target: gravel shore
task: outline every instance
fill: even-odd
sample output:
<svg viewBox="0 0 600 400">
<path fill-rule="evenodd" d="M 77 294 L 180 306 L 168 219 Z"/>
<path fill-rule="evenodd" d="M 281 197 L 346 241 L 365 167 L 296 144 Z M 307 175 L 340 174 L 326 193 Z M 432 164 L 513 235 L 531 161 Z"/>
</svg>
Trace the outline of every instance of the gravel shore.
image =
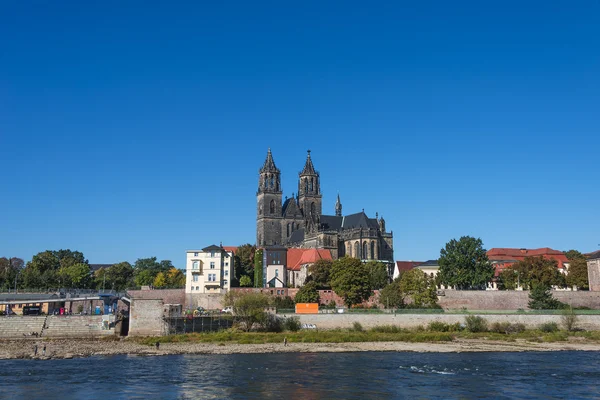
<svg viewBox="0 0 600 400">
<path fill-rule="evenodd" d="M 59 359 L 79 357 L 106 356 L 122 354 L 146 356 L 181 354 L 220 354 L 306 352 L 347 352 L 370 351 L 423 352 L 508 352 L 537 351 L 600 351 L 600 344 L 573 339 L 567 342 L 537 343 L 518 340 L 511 342 L 476 339 L 460 339 L 450 342 L 420 343 L 394 342 L 321 343 L 308 343 L 268 344 L 205 343 L 161 343 L 159 350 L 152 346 L 142 344 L 130 339 L 114 341 L 87 339 L 57 339 L 53 340 L 20 340 L 0 342 L 0 359 Z M 38 348 L 37 356 L 33 356 L 36 343 Z M 42 355 L 44 344 L 46 348 L 46 355 Z"/>
</svg>

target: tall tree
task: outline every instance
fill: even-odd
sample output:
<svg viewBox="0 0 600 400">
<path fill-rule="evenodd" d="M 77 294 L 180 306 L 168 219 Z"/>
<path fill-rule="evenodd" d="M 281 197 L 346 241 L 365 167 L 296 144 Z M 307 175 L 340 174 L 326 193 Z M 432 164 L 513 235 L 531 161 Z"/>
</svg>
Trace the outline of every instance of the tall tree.
<svg viewBox="0 0 600 400">
<path fill-rule="evenodd" d="M 158 273 L 166 273 L 169 269 L 174 268 L 170 260 L 163 260 L 158 262 L 156 257 L 149 257 L 151 258 L 137 259 L 134 265 L 134 281 L 137 286 L 141 286 L 152 285 Z"/>
<path fill-rule="evenodd" d="M 133 286 L 134 269 L 129 262 L 123 262 L 112 265 L 108 268 L 106 277 L 108 284 L 107 288 L 114 290 L 121 291 L 129 287 Z"/>
<path fill-rule="evenodd" d="M 569 260 L 568 272 L 565 278 L 566 280 L 566 284 L 571 287 L 576 287 L 581 290 L 588 290 L 589 288 L 588 274 L 587 259 L 583 254 L 575 250 L 566 251 L 565 254 Z"/>
<path fill-rule="evenodd" d="M 320 303 L 320 297 L 318 292 L 316 283 L 313 281 L 301 287 L 298 291 L 294 299 L 295 303 Z"/>
<path fill-rule="evenodd" d="M 254 256 L 256 252 L 256 246 L 249 244 L 245 244 L 237 247 L 234 258 L 234 262 L 236 270 L 236 276 L 240 277 L 244 275 L 253 276 L 254 274 Z"/>
<path fill-rule="evenodd" d="M 166 283 L 168 287 L 176 288 L 185 287 L 186 282 L 186 278 L 182 270 L 173 267 L 167 271 L 166 276 Z"/>
<path fill-rule="evenodd" d="M 354 305 L 360 304 L 368 299 L 372 294 L 370 276 L 364 264 L 356 258 L 344 257 L 334 261 L 331 270 L 331 285 L 336 294 L 343 298 L 346 305 L 350 307 Z"/>
<path fill-rule="evenodd" d="M 167 284 L 166 278 L 164 273 L 163 272 L 159 272 L 154 279 L 153 284 L 154 287 L 157 288 L 162 288 L 166 286 Z"/>
<path fill-rule="evenodd" d="M 437 293 L 434 278 L 430 278 L 427 274 L 418 268 L 414 268 L 403 273 L 400 282 L 400 290 L 403 294 L 411 297 L 413 305 L 416 307 L 426 307 L 424 308 L 435 307 L 437 304 Z"/>
<path fill-rule="evenodd" d="M 44 251 L 33 256 L 32 260 L 28 262 L 22 274 L 23 276 L 23 287 L 28 288 L 45 289 L 51 287 L 57 287 L 59 283 L 57 273 L 60 267 L 60 260 L 53 251 Z"/>
<path fill-rule="evenodd" d="M 88 288 L 91 282 L 91 274 L 89 265 L 84 263 L 76 263 L 74 264 L 66 263 L 67 265 L 60 267 L 57 273 L 59 280 L 60 286 L 68 288 Z"/>
<path fill-rule="evenodd" d="M 440 257 L 438 261 L 439 267 L 440 282 L 448 286 L 453 286 L 459 289 L 485 289 L 487 284 L 494 277 L 494 268 L 488 258 L 481 239 L 468 236 L 463 236 L 458 240 L 452 239 L 440 252 Z"/>
<path fill-rule="evenodd" d="M 15 284 L 17 276 L 21 273 L 24 267 L 24 263 L 22 259 L 18 258 L 10 258 L 2 257 L 0 260 L 0 289 L 5 291 L 10 289 L 14 289 Z"/>
<path fill-rule="evenodd" d="M 330 278 L 331 270 L 333 262 L 332 260 L 320 259 L 313 264 L 308 267 L 309 276 L 313 279 L 312 280 L 316 285 L 318 289 L 331 289 Z"/>
<path fill-rule="evenodd" d="M 382 289 L 389 284 L 389 278 L 386 265 L 380 262 L 370 261 L 365 264 L 365 266 L 368 272 L 371 284 L 371 289 L 374 290 Z"/>
<path fill-rule="evenodd" d="M 255 252 L 254 259 L 254 287 L 258 288 L 263 286 L 263 251 L 264 250 L 260 249 Z"/>
</svg>

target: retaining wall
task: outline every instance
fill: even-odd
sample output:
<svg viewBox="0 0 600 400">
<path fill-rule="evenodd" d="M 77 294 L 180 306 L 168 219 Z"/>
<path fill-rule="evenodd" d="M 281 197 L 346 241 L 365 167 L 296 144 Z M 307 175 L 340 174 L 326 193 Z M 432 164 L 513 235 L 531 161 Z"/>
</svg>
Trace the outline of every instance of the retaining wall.
<svg viewBox="0 0 600 400">
<path fill-rule="evenodd" d="M 445 290 L 443 296 L 438 296 L 438 304 L 445 309 L 457 309 L 466 308 L 470 310 L 507 310 L 528 309 L 529 295 L 529 291 L 467 291 Z M 569 304 L 574 307 L 579 307 L 583 306 L 595 309 L 600 309 L 600 292 L 582 291 L 552 291 L 552 295 L 559 301 Z"/>
<path fill-rule="evenodd" d="M 420 326 L 426 327 L 430 322 L 435 321 L 443 322 L 451 324 L 457 323 L 464 323 L 466 315 L 460 314 L 359 314 L 304 314 L 300 315 L 292 314 L 285 314 L 285 317 L 292 316 L 298 316 L 302 324 L 313 324 L 319 329 L 351 328 L 355 322 L 359 322 L 364 328 L 371 328 L 376 326 L 391 325 L 395 325 L 404 328 L 414 328 Z M 561 326 L 561 315 L 526 315 L 521 314 L 501 315 L 486 315 L 479 315 L 488 321 L 488 323 L 500 322 L 521 323 L 530 328 L 537 328 L 541 323 L 555 322 Z M 578 320 L 577 327 L 587 330 L 600 330 L 600 315 L 578 315 Z"/>
<path fill-rule="evenodd" d="M 165 324 L 163 318 L 163 308 L 164 302 L 160 299 L 132 299 L 130 309 L 129 336 L 158 336 L 163 334 L 165 330 Z"/>
</svg>

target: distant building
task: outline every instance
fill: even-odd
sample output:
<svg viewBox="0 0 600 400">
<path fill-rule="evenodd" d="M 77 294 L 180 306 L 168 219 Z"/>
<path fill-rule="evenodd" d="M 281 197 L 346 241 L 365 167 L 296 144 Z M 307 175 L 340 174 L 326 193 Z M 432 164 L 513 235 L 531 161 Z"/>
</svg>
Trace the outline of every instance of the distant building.
<svg viewBox="0 0 600 400">
<path fill-rule="evenodd" d="M 363 212 L 342 216 L 342 204 L 338 194 L 335 206 L 335 215 L 324 215 L 322 211 L 322 197 L 319 172 L 315 169 L 309 151 L 303 170 L 299 173 L 298 184 L 298 191 L 290 197 L 282 198 L 281 171 L 276 167 L 270 148 L 265 161 L 259 172 L 258 189 L 256 195 L 257 202 L 256 243 L 258 247 L 273 246 L 325 249 L 330 252 L 332 259 L 348 256 L 367 261 L 375 260 L 387 264 L 390 276 L 393 271 L 393 233 L 387 231 L 383 217 L 370 218 Z"/>
<path fill-rule="evenodd" d="M 230 289 L 233 276 L 234 266 L 234 262 L 233 251 L 228 251 L 221 246 L 212 245 L 200 250 L 188 250 L 186 253 L 186 294 L 215 293 L 221 293 Z"/>
<path fill-rule="evenodd" d="M 399 277 L 401 273 L 410 270 L 423 263 L 423 261 L 396 261 L 393 272 L 392 279 L 395 279 Z"/>
<path fill-rule="evenodd" d="M 588 265 L 588 271 L 589 291 L 600 291 L 600 251 L 596 251 L 596 252 L 588 254 L 587 267 Z"/>
<path fill-rule="evenodd" d="M 325 249 L 305 249 L 293 248 L 287 250 L 288 270 L 288 279 L 289 287 L 302 287 L 304 284 L 309 274 L 308 268 L 320 259 L 328 260 L 332 260 L 330 252 Z"/>
</svg>

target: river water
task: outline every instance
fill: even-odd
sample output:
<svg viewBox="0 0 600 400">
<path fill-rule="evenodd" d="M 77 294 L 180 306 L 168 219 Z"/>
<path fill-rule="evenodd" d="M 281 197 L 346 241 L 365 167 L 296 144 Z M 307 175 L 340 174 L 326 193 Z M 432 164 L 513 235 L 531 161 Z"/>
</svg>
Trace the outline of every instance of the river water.
<svg viewBox="0 0 600 400">
<path fill-rule="evenodd" d="M 153 357 L 127 356 L 98 357 L 64 360 L 12 360 L 0 361 L 0 398 L 43 399 L 203 399 L 221 398 L 242 399 L 334 399 L 371 399 L 396 398 L 400 399 L 501 398 L 566 398 L 571 399 L 600 398 L 600 352 L 497 353 L 438 353 L 360 352 L 355 353 L 296 353 L 215 355 L 182 355 Z"/>
</svg>

